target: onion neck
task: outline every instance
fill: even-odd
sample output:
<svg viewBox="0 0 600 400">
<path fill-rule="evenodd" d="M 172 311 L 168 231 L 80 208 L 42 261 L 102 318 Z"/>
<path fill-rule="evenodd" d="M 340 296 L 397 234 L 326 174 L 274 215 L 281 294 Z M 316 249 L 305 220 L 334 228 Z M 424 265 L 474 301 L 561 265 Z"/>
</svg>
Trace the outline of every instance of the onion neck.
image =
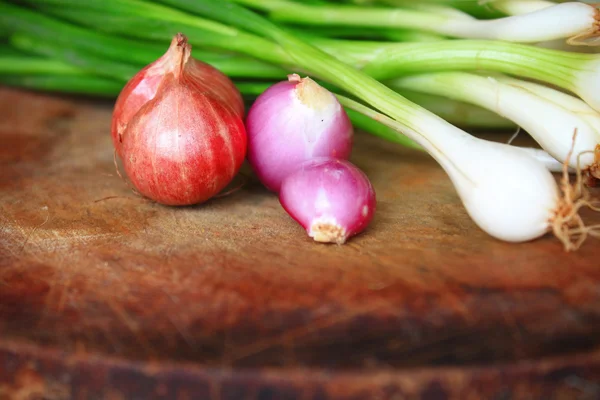
<svg viewBox="0 0 600 400">
<path fill-rule="evenodd" d="M 179 33 L 174 37 L 169 50 L 169 56 L 171 60 L 170 66 L 173 73 L 176 79 L 180 79 L 183 74 L 188 61 L 191 55 L 191 47 L 186 36 L 180 33 Z"/>
<path fill-rule="evenodd" d="M 288 80 L 293 83 L 297 83 L 295 87 L 295 92 L 298 99 L 305 106 L 318 110 L 326 109 L 335 103 L 335 97 L 328 91 L 322 87 L 309 77 L 302 78 L 296 74 L 292 74 L 288 76 Z"/>
</svg>

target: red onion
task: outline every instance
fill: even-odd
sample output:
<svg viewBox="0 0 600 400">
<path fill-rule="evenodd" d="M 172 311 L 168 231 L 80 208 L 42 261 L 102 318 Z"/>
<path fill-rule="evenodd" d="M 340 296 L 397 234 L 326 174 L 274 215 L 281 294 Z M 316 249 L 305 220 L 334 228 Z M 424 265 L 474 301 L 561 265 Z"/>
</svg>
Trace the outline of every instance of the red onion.
<svg viewBox="0 0 600 400">
<path fill-rule="evenodd" d="M 279 195 L 280 202 L 289 215 L 305 228 L 309 236 L 318 242 L 343 244 L 349 238 L 361 232 L 368 226 L 374 215 L 376 204 L 376 198 L 374 190 L 366 175 L 349 161 L 329 158 L 316 158 L 303 164 L 283 181 Z"/>
<path fill-rule="evenodd" d="M 278 192 L 282 181 L 300 165 L 305 161 L 317 157 L 328 157 L 346 159 L 351 155 L 353 127 L 345 111 L 333 94 L 309 78 L 300 78 L 297 74 L 288 76 L 288 81 L 280 82 L 272 86 L 260 95 L 249 110 L 246 122 L 248 138 L 248 161 L 260 181 L 270 190 Z"/>
<path fill-rule="evenodd" d="M 165 205 L 188 205 L 200 203 L 214 196 L 230 183 L 239 170 L 245 157 L 247 141 L 242 118 L 229 107 L 217 100 L 214 96 L 191 85 L 184 62 L 182 67 L 165 76 L 160 85 L 154 98 L 143 105 L 130 121 L 122 135 L 121 157 L 125 171 L 135 188 L 145 196 Z"/>
<path fill-rule="evenodd" d="M 120 139 L 128 123 L 144 104 L 155 97 L 159 86 L 166 75 L 176 70 L 183 68 L 185 72 L 182 78 L 189 86 L 195 87 L 218 100 L 222 103 L 232 108 L 239 116 L 243 118 L 245 110 L 242 96 L 231 80 L 224 74 L 210 65 L 197 60 L 191 57 L 191 47 L 187 42 L 187 38 L 180 33 L 174 37 L 168 50 L 162 57 L 142 69 L 124 86 L 117 99 L 114 110 L 111 129 L 112 138 L 115 147 L 120 155 Z"/>
</svg>

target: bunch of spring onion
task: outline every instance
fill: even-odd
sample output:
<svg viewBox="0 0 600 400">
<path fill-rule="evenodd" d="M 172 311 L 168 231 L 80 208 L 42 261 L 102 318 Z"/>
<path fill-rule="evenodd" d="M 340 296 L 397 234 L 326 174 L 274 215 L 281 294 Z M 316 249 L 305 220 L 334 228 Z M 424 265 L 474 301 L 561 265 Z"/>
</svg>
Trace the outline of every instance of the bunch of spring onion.
<svg viewBox="0 0 600 400">
<path fill-rule="evenodd" d="M 2 77 L 5 83 L 23 86 L 113 95 L 142 67 L 160 56 L 159 48 L 177 32 L 184 31 L 196 50 L 197 57 L 231 77 L 242 92 L 253 98 L 291 72 L 307 75 L 336 94 L 355 125 L 388 139 L 427 151 L 446 170 L 470 216 L 478 226 L 494 237 L 511 242 L 528 241 L 552 231 L 569 250 L 577 248 L 588 234 L 596 234 L 595 227 L 587 227 L 577 215 L 581 206 L 594 206 L 587 191 L 579 184 L 572 188 L 565 177 L 558 186 L 550 172 L 566 168 L 598 179 L 600 90 L 600 56 L 592 53 L 547 49 L 544 43 L 566 40 L 571 48 L 593 45 L 597 32 L 597 8 L 581 3 L 494 1 L 491 8 L 455 6 L 453 2 L 353 1 L 341 2 L 273 0 L 257 1 L 165 0 L 155 1 L 133 0 L 26 0 L 27 7 L 0 1 L 0 32 L 5 33 L 9 47 L 25 54 L 0 53 L 0 69 L 10 70 L 11 59 L 24 67 Z M 527 149 L 477 139 L 456 127 L 482 126 L 480 118 L 497 127 L 522 126 L 546 151 Z M 447 112 L 464 108 L 465 114 Z"/>
</svg>

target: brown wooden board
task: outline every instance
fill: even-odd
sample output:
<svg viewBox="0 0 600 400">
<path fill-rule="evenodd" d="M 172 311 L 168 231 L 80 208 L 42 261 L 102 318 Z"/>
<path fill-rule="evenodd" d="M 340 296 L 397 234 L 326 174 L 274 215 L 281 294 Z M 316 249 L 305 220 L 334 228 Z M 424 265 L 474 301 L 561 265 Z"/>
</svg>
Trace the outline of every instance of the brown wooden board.
<svg viewBox="0 0 600 400">
<path fill-rule="evenodd" d="M 378 196 L 377 213 L 369 230 L 342 246 L 315 244 L 283 210 L 275 197 L 254 180 L 246 181 L 242 189 L 199 206 L 179 208 L 160 206 L 135 195 L 115 172 L 110 134 L 111 102 L 31 93 L 3 88 L 0 95 L 0 398 L 150 399 L 154 398 L 343 399 L 600 398 L 600 243 L 592 238 L 578 252 L 566 253 L 559 241 L 550 235 L 530 243 L 512 244 L 496 241 L 477 228 L 466 213 L 444 171 L 425 153 L 396 146 L 359 132 L 352 160 L 370 176 Z M 589 223 L 600 223 L 600 216 L 587 211 L 584 216 Z M 509 133 L 486 137 L 506 141 Z"/>
</svg>

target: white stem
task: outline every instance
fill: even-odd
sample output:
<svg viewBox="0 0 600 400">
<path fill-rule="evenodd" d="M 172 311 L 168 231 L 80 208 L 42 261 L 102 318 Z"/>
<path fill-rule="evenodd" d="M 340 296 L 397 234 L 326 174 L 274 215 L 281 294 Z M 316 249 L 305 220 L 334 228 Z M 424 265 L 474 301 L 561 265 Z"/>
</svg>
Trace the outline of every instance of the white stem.
<svg viewBox="0 0 600 400">
<path fill-rule="evenodd" d="M 440 33 L 456 37 L 501 40 L 515 42 L 532 43 L 564 38 L 569 38 L 592 34 L 597 31 L 597 10 L 594 6 L 576 2 L 570 2 L 555 5 L 529 13 L 491 20 L 476 20 L 466 21 L 462 18 L 456 20 L 450 19 L 435 29 Z"/>
<path fill-rule="evenodd" d="M 526 43 L 534 43 L 558 39 L 580 39 L 596 36 L 598 28 L 598 11 L 594 6 L 576 2 L 563 3 L 524 14 L 495 19 L 480 20 L 449 6 L 416 3 L 409 7 L 397 8 L 326 5 L 308 5 L 285 1 L 281 4 L 277 0 L 269 10 L 270 17 L 279 21 L 312 26 L 316 25 L 414 29 L 460 38 L 487 39 Z"/>
<path fill-rule="evenodd" d="M 495 238 L 511 242 L 520 242 L 532 240 L 546 234 L 551 228 L 551 224 L 561 204 L 560 193 L 556 181 L 545 165 L 520 148 L 476 138 L 449 124 L 442 119 L 424 110 L 415 113 L 408 126 L 386 117 L 350 100 L 346 100 L 342 103 L 373 118 L 397 131 L 401 132 L 422 146 L 444 169 L 453 183 L 469 215 L 480 228 Z"/>
<path fill-rule="evenodd" d="M 520 86 L 515 84 L 519 80 L 501 77 L 495 78 L 460 72 L 450 72 L 420 75 L 400 79 L 394 82 L 404 88 L 424 91 L 432 94 L 443 95 L 454 99 L 468 102 L 491 110 L 521 126 L 553 157 L 558 160 L 566 160 L 573 144 L 573 134 L 577 129 L 577 137 L 572 156 L 568 159 L 570 167 L 577 168 L 578 162 L 583 169 L 592 167 L 595 162 L 593 151 L 600 142 L 600 123 L 595 112 L 590 115 L 580 114 L 578 112 L 591 110 L 583 102 L 549 88 L 539 88 L 532 84 L 524 83 Z M 582 152 L 590 152 L 579 157 Z"/>
<path fill-rule="evenodd" d="M 540 84 L 503 75 L 497 75 L 495 78 L 504 83 L 523 88 L 533 93 L 542 98 L 557 104 L 584 119 L 600 134 L 600 114 L 581 99 L 553 88 Z"/>
<path fill-rule="evenodd" d="M 527 1 L 519 0 L 500 0 L 496 1 L 490 2 L 490 5 L 494 8 L 508 15 L 518 15 L 525 14 L 537 11 L 556 5 L 556 3 L 550 1 L 540 0 L 531 0 Z"/>
<path fill-rule="evenodd" d="M 600 58 L 593 57 L 595 58 L 582 64 L 580 67 L 573 71 L 575 75 L 573 78 L 573 87 L 572 91 L 575 93 L 591 107 L 600 113 Z"/>
</svg>

